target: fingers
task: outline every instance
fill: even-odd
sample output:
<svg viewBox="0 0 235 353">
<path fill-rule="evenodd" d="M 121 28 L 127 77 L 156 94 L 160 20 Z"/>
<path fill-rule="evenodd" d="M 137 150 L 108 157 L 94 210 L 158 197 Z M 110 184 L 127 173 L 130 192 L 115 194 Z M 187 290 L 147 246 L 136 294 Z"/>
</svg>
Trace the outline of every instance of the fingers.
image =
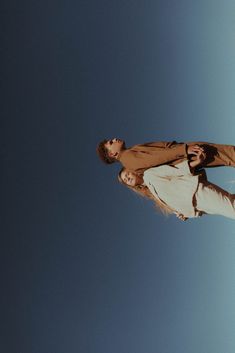
<svg viewBox="0 0 235 353">
<path fill-rule="evenodd" d="M 187 218 L 182 215 L 180 215 L 179 219 L 183 221 L 186 221 Z"/>
<path fill-rule="evenodd" d="M 177 218 L 183 221 L 186 221 L 187 219 L 184 215 L 177 212 L 175 212 Z"/>
<path fill-rule="evenodd" d="M 205 160 L 206 156 L 205 152 L 201 152 L 199 155 L 200 160 L 203 161 Z"/>
<path fill-rule="evenodd" d="M 191 146 L 194 150 L 203 151 L 203 147 L 202 147 L 198 145 L 193 145 Z"/>
<path fill-rule="evenodd" d="M 199 154 L 196 155 L 196 159 L 200 161 L 201 162 L 202 162 L 206 159 L 206 155 L 205 152 L 201 151 L 197 153 Z"/>
<path fill-rule="evenodd" d="M 198 145 L 191 145 L 193 146 L 189 146 L 188 149 L 188 154 L 192 154 L 197 155 L 200 153 L 204 152 L 204 151 L 203 147 L 202 147 Z"/>
</svg>

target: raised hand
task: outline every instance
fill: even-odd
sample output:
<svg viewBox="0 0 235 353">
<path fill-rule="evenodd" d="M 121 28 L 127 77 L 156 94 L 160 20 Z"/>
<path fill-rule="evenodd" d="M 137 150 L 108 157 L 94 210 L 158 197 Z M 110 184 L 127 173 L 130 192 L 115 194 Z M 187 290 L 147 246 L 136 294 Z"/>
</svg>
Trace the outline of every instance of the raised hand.
<svg viewBox="0 0 235 353">
<path fill-rule="evenodd" d="M 202 164 L 206 157 L 206 156 L 205 152 L 201 151 L 196 155 L 196 159 L 189 162 L 190 167 L 193 168 L 197 167 L 201 164 Z"/>
<path fill-rule="evenodd" d="M 188 146 L 187 153 L 190 154 L 197 155 L 202 152 L 204 152 L 204 149 L 198 145 L 190 145 L 192 146 Z"/>
</svg>

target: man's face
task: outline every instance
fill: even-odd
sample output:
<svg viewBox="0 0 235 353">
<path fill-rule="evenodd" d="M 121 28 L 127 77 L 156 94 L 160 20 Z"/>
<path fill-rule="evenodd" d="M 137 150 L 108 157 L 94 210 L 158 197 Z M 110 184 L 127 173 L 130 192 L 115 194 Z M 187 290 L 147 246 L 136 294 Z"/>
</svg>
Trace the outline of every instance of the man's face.
<svg viewBox="0 0 235 353">
<path fill-rule="evenodd" d="M 105 147 L 108 151 L 109 156 L 112 157 L 116 157 L 122 149 L 124 145 L 124 141 L 116 138 L 110 140 L 108 140 L 105 145 Z"/>
</svg>

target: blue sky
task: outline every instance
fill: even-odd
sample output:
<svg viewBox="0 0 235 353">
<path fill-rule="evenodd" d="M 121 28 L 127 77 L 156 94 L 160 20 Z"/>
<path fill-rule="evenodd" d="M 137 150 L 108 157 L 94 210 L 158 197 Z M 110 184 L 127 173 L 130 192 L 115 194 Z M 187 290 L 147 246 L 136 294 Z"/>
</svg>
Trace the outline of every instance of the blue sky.
<svg viewBox="0 0 235 353">
<path fill-rule="evenodd" d="M 205 217 L 183 223 L 173 217 L 166 218 L 157 213 L 150 202 L 140 199 L 117 182 L 118 165 L 106 166 L 99 161 L 95 152 L 96 144 L 104 138 L 116 136 L 125 139 L 127 145 L 159 140 L 200 141 L 234 144 L 235 30 L 234 14 L 235 6 L 233 1 L 104 1 L 23 1 L 19 3 L 12 0 L 1 4 L 1 45 L 2 105 L 1 154 L 3 162 L 1 210 L 1 244 L 2 292 L 1 319 L 4 330 L 0 345 L 1 351 L 12 353 L 82 352 L 189 353 L 233 353 L 235 349 L 234 329 L 235 323 L 235 259 L 235 234 L 234 221 L 220 217 Z M 219 168 L 208 171 L 208 179 L 235 193 L 235 176 L 233 168 Z"/>
</svg>

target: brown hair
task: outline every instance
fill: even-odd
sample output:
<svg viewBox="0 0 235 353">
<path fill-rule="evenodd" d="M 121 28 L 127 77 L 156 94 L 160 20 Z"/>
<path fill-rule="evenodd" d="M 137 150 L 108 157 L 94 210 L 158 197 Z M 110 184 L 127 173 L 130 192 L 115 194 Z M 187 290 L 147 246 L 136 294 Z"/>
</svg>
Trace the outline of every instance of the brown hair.
<svg viewBox="0 0 235 353">
<path fill-rule="evenodd" d="M 122 168 L 119 173 L 118 175 L 118 179 L 120 183 L 124 185 L 134 192 L 143 197 L 149 199 L 153 201 L 157 209 L 161 211 L 163 214 L 167 215 L 173 213 L 173 210 L 167 205 L 160 200 L 154 197 L 152 193 L 150 191 L 147 186 L 143 185 L 139 185 L 131 186 L 127 185 L 123 180 L 122 181 L 121 174 L 127 168 Z"/>
<path fill-rule="evenodd" d="M 101 141 L 98 146 L 97 145 L 96 151 L 101 160 L 106 164 L 111 164 L 117 161 L 116 160 L 116 159 L 109 156 L 107 148 L 106 149 L 105 144 L 109 141 L 105 139 L 106 140 Z"/>
</svg>

